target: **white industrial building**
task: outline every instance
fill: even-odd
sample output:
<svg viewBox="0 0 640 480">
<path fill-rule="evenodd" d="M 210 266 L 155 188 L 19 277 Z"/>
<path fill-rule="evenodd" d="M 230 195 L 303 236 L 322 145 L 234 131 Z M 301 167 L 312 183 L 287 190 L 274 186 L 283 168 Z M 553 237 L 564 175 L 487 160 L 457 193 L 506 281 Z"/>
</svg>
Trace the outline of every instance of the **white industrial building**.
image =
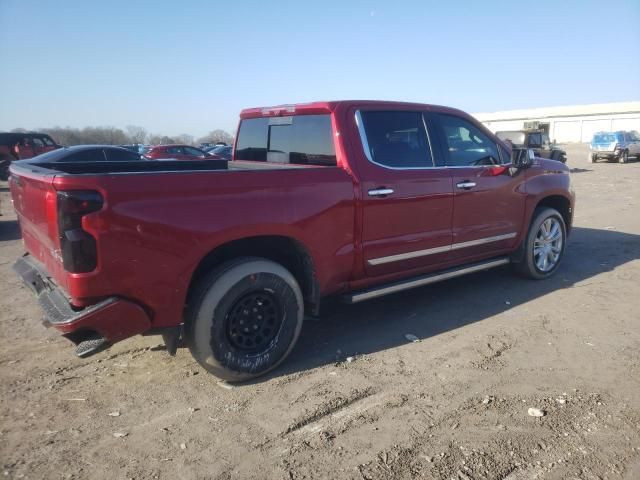
<svg viewBox="0 0 640 480">
<path fill-rule="evenodd" d="M 640 131 L 640 101 L 626 102 L 538 108 L 487 113 L 478 113 L 473 115 L 494 132 L 504 130 L 516 130 L 529 127 L 543 128 L 549 132 L 550 138 L 559 143 L 580 142 L 590 142 L 594 133 L 601 131 L 632 130 Z"/>
</svg>

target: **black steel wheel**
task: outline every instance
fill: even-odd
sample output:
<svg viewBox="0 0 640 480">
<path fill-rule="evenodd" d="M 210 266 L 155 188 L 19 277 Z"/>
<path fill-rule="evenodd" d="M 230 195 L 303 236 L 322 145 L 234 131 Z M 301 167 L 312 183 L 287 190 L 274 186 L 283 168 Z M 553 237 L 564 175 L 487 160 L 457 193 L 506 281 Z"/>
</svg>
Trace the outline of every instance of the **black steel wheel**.
<svg viewBox="0 0 640 480">
<path fill-rule="evenodd" d="M 189 301 L 185 321 L 185 340 L 192 354 L 201 366 L 218 377 L 230 381 L 243 381 L 262 375 L 279 365 L 293 349 L 302 328 L 304 307 L 301 291 L 295 278 L 288 270 L 276 263 L 265 259 L 246 257 L 225 263 L 200 280 Z"/>
<path fill-rule="evenodd" d="M 271 292 L 264 290 L 249 293 L 239 299 L 231 308 L 225 319 L 225 329 L 230 345 L 240 351 L 251 353 L 259 352 L 268 347 L 278 334 L 282 323 L 282 315 L 278 300 Z"/>
</svg>

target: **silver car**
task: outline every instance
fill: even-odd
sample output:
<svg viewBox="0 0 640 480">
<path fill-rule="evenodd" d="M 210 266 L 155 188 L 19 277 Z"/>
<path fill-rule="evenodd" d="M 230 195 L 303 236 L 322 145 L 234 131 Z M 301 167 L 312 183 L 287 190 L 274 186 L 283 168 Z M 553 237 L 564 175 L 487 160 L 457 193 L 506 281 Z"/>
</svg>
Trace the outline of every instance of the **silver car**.
<svg viewBox="0 0 640 480">
<path fill-rule="evenodd" d="M 640 134 L 635 131 L 617 131 L 615 132 L 599 132 L 594 135 L 590 145 L 590 160 L 593 164 L 599 159 L 604 158 L 608 160 L 614 159 L 621 163 L 627 163 L 630 156 L 640 160 Z"/>
</svg>

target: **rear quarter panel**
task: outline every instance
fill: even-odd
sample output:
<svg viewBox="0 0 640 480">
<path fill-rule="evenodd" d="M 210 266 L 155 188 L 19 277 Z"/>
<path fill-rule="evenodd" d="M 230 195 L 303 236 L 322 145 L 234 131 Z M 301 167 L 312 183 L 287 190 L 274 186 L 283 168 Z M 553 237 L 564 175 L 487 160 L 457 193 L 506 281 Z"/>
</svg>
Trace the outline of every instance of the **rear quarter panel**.
<svg viewBox="0 0 640 480">
<path fill-rule="evenodd" d="M 301 242 L 312 256 L 322 294 L 331 293 L 341 288 L 348 279 L 353 267 L 354 221 L 353 183 L 350 176 L 341 168 L 322 167 L 251 171 L 193 172 L 137 175 L 131 174 L 96 177 L 73 176 L 55 178 L 54 184 L 57 189 L 94 188 L 101 191 L 105 199 L 103 210 L 85 217 L 82 225 L 97 238 L 99 257 L 98 268 L 93 273 L 69 275 L 75 280 L 68 283 L 71 296 L 78 299 L 111 295 L 116 295 L 141 301 L 154 312 L 154 326 L 173 325 L 180 322 L 190 279 L 200 260 L 215 248 L 232 240 L 263 235 L 283 235 Z"/>
</svg>

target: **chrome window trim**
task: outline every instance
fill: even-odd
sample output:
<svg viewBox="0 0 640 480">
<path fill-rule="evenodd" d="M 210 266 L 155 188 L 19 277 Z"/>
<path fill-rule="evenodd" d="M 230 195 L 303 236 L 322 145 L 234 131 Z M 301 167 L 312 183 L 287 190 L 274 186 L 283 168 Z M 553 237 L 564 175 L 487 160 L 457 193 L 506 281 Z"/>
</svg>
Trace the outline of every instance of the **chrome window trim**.
<svg viewBox="0 0 640 480">
<path fill-rule="evenodd" d="M 420 111 L 404 110 L 387 110 L 390 112 L 405 112 L 420 113 L 426 133 L 432 162 L 432 166 L 418 167 L 393 167 L 381 164 L 373 160 L 367 138 L 360 110 L 356 110 L 355 117 L 356 124 L 360 135 L 362 145 L 365 155 L 369 162 L 385 169 L 401 171 L 406 170 L 424 170 L 441 168 L 443 167 L 435 166 L 435 159 L 433 155 L 433 151 L 429 134 L 424 118 L 424 113 Z"/>
<path fill-rule="evenodd" d="M 436 167 L 435 160 L 433 153 L 432 145 L 428 127 L 425 119 L 425 115 L 424 112 L 421 112 L 421 116 L 424 129 L 426 133 L 427 139 L 428 144 L 432 162 L 432 166 L 430 167 L 424 167 L 427 168 L 431 168 Z"/>
<path fill-rule="evenodd" d="M 430 151 L 431 154 L 432 166 L 418 167 L 393 167 L 384 165 L 374 161 L 371 156 L 370 150 L 361 114 L 361 110 L 357 110 L 355 114 L 355 119 L 364 153 L 369 162 L 382 168 L 399 171 L 406 170 L 422 170 L 445 169 L 476 168 L 484 169 L 487 168 L 492 168 L 510 165 L 512 162 L 492 165 L 469 165 L 465 166 L 453 165 L 436 165 L 430 134 L 426 122 L 424 112 L 419 112 L 422 116 L 423 123 L 426 133 Z M 498 148 L 499 155 L 500 157 L 500 150 L 496 142 L 496 148 Z M 403 110 L 388 110 L 391 111 L 405 111 Z"/>
<path fill-rule="evenodd" d="M 464 242 L 454 243 L 450 245 L 415 251 L 383 257 L 367 260 L 368 265 L 375 266 L 400 261 L 452 251 L 479 245 L 515 238 L 517 236 L 517 232 L 513 232 L 505 234 L 499 235 Z"/>
</svg>

